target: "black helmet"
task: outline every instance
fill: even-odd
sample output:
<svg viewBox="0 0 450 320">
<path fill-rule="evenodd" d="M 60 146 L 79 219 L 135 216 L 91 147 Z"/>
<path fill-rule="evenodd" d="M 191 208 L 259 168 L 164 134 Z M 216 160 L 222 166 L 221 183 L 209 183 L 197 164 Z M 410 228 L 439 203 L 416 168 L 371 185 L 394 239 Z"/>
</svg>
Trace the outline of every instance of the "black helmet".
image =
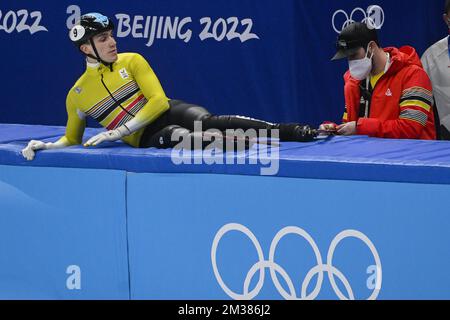
<svg viewBox="0 0 450 320">
<path fill-rule="evenodd" d="M 81 17 L 79 22 L 73 26 L 70 32 L 70 38 L 73 43 L 79 48 L 83 44 L 87 43 L 92 37 L 103 32 L 115 29 L 112 21 L 107 17 L 99 13 L 89 13 L 82 16 Z"/>
<path fill-rule="evenodd" d="M 94 50 L 95 55 L 85 54 L 88 56 L 102 63 L 107 66 L 112 70 L 112 64 L 107 62 L 103 61 L 99 55 L 96 47 L 92 38 L 100 33 L 114 29 L 114 25 L 111 19 L 99 13 L 89 13 L 82 16 L 81 17 L 79 22 L 73 26 L 70 32 L 69 36 L 71 40 L 77 47 L 81 51 L 80 47 L 84 44 L 89 42 Z"/>
</svg>

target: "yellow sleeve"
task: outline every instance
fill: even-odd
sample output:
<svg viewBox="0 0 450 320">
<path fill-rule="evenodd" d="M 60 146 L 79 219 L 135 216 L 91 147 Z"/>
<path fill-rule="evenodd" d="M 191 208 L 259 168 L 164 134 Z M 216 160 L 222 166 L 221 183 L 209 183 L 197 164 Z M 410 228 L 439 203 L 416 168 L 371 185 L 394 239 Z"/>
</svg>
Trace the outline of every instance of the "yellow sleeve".
<svg viewBox="0 0 450 320">
<path fill-rule="evenodd" d="M 86 121 L 85 117 L 80 114 L 78 114 L 77 107 L 73 101 L 70 91 L 66 100 L 66 106 L 68 117 L 65 136 L 59 139 L 57 143 L 62 143 L 66 145 L 66 146 L 73 145 L 81 144 L 84 132 L 86 125 Z"/>
<path fill-rule="evenodd" d="M 169 107 L 168 99 L 157 77 L 145 58 L 138 54 L 135 54 L 130 63 L 130 69 L 140 89 L 148 101 L 146 105 L 137 113 L 135 118 L 128 123 L 127 126 L 133 126 L 129 130 L 135 131 L 153 122 L 165 112 Z"/>
</svg>

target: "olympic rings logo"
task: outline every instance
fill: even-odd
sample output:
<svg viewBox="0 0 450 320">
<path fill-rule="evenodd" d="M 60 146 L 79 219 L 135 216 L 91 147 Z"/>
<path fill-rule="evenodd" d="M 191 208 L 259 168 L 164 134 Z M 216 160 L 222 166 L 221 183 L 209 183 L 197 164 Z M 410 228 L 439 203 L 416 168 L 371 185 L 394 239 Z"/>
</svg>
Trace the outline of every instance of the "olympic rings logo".
<svg viewBox="0 0 450 320">
<path fill-rule="evenodd" d="M 231 223 L 224 226 L 218 231 L 213 241 L 211 252 L 211 257 L 214 274 L 219 284 L 227 295 L 236 300 L 252 300 L 257 296 L 263 287 L 265 276 L 265 269 L 268 268 L 273 282 L 276 288 L 283 298 L 287 300 L 312 300 L 317 297 L 321 289 L 323 281 L 323 273 L 326 272 L 332 287 L 340 300 L 354 300 L 355 298 L 351 287 L 347 278 L 337 268 L 333 266 L 333 256 L 337 246 L 343 240 L 351 237 L 359 239 L 368 246 L 374 258 L 376 265 L 376 282 L 374 290 L 367 300 L 376 300 L 381 289 L 382 279 L 382 270 L 380 257 L 374 245 L 368 237 L 359 231 L 353 230 L 346 230 L 338 234 L 332 241 L 328 251 L 326 264 L 323 263 L 321 255 L 317 245 L 310 235 L 304 230 L 298 227 L 291 226 L 284 228 L 276 234 L 271 244 L 269 254 L 269 259 L 265 260 L 261 245 L 253 233 L 247 228 L 240 224 Z M 223 236 L 230 231 L 238 231 L 244 234 L 251 240 L 255 247 L 257 252 L 259 261 L 252 266 L 248 272 L 243 287 L 243 294 L 233 292 L 224 282 L 219 272 L 216 259 L 217 255 L 217 249 L 220 241 Z M 290 234 L 295 234 L 305 239 L 311 246 L 316 257 L 317 265 L 308 272 L 302 283 L 300 297 L 296 296 L 294 285 L 292 280 L 284 269 L 278 264 L 274 260 L 276 248 L 281 239 Z M 318 274 L 317 283 L 313 291 L 309 294 L 306 293 L 312 278 Z M 250 291 L 249 288 L 251 281 L 259 270 L 259 279 L 254 289 Z M 344 295 L 336 284 L 335 276 L 344 284 L 347 296 Z M 289 289 L 289 292 L 284 289 L 279 280 L 277 273 L 282 276 Z"/>
<path fill-rule="evenodd" d="M 336 33 L 339 33 L 350 24 L 355 22 L 355 16 L 357 13 L 361 13 L 363 17 L 361 21 L 362 23 L 366 23 L 369 28 L 374 29 L 381 29 L 384 24 L 385 16 L 384 11 L 379 5 L 373 5 L 368 7 L 365 12 L 363 8 L 358 7 L 353 10 L 349 16 L 344 10 L 338 10 L 333 14 L 332 19 L 332 26 Z M 344 15 L 345 21 L 340 29 L 336 24 L 336 19 L 338 15 Z"/>
</svg>

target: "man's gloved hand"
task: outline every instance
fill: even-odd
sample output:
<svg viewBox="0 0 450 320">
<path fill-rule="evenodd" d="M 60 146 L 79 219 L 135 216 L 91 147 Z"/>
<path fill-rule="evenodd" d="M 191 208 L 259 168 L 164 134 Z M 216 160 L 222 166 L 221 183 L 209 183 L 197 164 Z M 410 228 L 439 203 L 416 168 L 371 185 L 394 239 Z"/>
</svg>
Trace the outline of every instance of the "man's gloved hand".
<svg viewBox="0 0 450 320">
<path fill-rule="evenodd" d="M 47 144 L 41 141 L 33 140 L 32 140 L 28 143 L 27 147 L 22 150 L 22 154 L 24 158 L 25 158 L 29 161 L 33 160 L 35 156 L 35 151 L 39 150 L 43 150 L 47 149 Z"/>
<path fill-rule="evenodd" d="M 98 134 L 89 139 L 84 145 L 86 147 L 92 146 L 96 146 L 103 142 L 108 141 L 116 141 L 131 133 L 126 126 L 122 126 L 114 130 L 112 130 Z"/>
</svg>

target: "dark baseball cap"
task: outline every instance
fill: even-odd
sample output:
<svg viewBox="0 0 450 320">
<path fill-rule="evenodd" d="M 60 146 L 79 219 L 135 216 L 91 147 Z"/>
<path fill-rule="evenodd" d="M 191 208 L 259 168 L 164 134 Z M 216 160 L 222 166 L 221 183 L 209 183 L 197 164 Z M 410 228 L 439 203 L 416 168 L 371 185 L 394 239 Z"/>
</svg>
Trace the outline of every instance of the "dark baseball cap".
<svg viewBox="0 0 450 320">
<path fill-rule="evenodd" d="M 375 28 L 369 28 L 365 23 L 357 22 L 353 22 L 343 29 L 339 35 L 336 44 L 337 52 L 331 60 L 337 60 L 345 58 L 357 52 L 361 47 L 365 49 L 371 41 L 375 41 L 378 45 L 378 37 L 377 32 Z"/>
</svg>

